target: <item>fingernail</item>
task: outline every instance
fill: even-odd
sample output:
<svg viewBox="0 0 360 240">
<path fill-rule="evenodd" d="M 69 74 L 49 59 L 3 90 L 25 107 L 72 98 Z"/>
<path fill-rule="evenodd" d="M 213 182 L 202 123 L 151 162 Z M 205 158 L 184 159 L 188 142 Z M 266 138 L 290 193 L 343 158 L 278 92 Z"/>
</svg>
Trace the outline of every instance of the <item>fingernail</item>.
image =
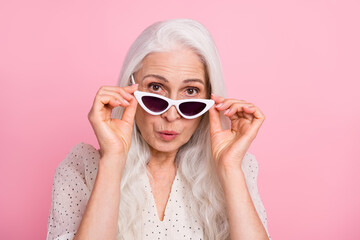
<svg viewBox="0 0 360 240">
<path fill-rule="evenodd" d="M 224 103 L 220 103 L 216 105 L 217 108 L 221 107 L 223 104 Z"/>
<path fill-rule="evenodd" d="M 227 109 L 224 113 L 225 114 L 227 114 L 230 110 L 231 109 Z"/>
<path fill-rule="evenodd" d="M 129 102 L 127 100 L 123 99 L 123 101 L 125 104 L 129 104 Z"/>
</svg>

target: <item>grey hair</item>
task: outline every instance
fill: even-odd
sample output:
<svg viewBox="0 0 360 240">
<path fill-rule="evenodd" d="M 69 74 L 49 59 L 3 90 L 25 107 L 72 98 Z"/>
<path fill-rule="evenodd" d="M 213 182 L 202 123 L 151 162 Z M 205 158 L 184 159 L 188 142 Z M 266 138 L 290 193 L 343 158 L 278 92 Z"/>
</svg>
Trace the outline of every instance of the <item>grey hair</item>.
<svg viewBox="0 0 360 240">
<path fill-rule="evenodd" d="M 209 131 L 209 117 L 208 112 L 202 118 L 198 127 L 188 142 L 180 147 L 175 159 L 178 173 L 182 175 L 190 190 L 186 193 L 190 203 L 191 214 L 199 220 L 204 232 L 205 239 L 223 240 L 229 238 L 229 228 L 226 214 L 224 194 L 215 170 L 214 163 L 211 152 L 211 145 Z M 145 29 L 138 37 L 130 48 L 125 58 L 117 85 L 123 87 L 128 85 L 131 74 L 141 69 L 143 59 L 152 52 L 167 52 L 180 48 L 189 48 L 198 55 L 203 63 L 211 92 L 226 98 L 226 90 L 220 61 L 216 46 L 208 30 L 199 22 L 189 19 L 171 19 L 166 21 L 156 22 Z M 134 120 L 132 140 L 121 182 L 121 197 L 120 201 L 118 225 L 119 230 L 117 239 L 141 239 L 142 227 L 139 220 L 142 216 L 141 207 L 145 205 L 145 194 L 139 180 L 139 175 L 146 171 L 150 174 L 146 167 L 150 154 L 149 146 L 142 137 Z M 120 107 L 115 107 L 112 113 L 112 118 L 121 118 L 124 109 Z M 224 115 L 220 114 L 222 126 L 227 130 L 230 126 L 230 122 Z"/>
</svg>

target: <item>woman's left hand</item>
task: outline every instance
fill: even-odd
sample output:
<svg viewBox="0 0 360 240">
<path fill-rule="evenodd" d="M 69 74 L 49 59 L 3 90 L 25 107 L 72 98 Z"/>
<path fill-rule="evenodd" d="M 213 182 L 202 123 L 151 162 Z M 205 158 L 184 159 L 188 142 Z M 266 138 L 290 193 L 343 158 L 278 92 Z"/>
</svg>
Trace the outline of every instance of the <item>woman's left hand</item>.
<svg viewBox="0 0 360 240">
<path fill-rule="evenodd" d="M 214 107 L 213 105 L 209 111 L 210 131 L 212 154 L 218 169 L 220 167 L 235 169 L 236 168 L 241 170 L 241 162 L 252 142 L 255 138 L 260 127 L 265 119 L 264 115 L 259 108 L 250 103 L 249 103 L 244 100 L 230 99 L 226 99 L 216 95 L 213 93 L 211 98 L 215 101 Z M 220 111 L 224 111 L 225 109 L 224 115 L 230 118 L 231 122 L 231 129 L 223 130 L 220 119 Z"/>
</svg>

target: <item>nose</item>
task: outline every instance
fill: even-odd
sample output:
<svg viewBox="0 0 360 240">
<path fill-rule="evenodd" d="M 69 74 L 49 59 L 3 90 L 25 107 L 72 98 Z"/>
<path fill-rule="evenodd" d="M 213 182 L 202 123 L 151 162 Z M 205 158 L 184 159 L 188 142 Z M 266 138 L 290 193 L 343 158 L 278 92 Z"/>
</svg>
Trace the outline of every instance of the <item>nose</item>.
<svg viewBox="0 0 360 240">
<path fill-rule="evenodd" d="M 169 122 L 174 121 L 181 118 L 181 116 L 178 112 L 175 106 L 171 106 L 167 111 L 160 115 L 162 116 L 162 117 L 167 119 Z"/>
</svg>

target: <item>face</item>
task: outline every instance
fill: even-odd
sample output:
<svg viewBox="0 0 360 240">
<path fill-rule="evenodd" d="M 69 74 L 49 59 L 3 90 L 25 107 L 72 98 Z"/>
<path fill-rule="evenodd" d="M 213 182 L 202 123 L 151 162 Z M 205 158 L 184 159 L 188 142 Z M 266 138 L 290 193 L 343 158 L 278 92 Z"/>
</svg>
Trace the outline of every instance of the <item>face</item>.
<svg viewBox="0 0 360 240">
<path fill-rule="evenodd" d="M 169 52 L 153 53 L 144 58 L 142 68 L 134 75 L 136 83 L 139 84 L 138 90 L 157 94 L 173 99 L 182 99 L 201 98 L 205 99 L 207 95 L 207 85 L 204 66 L 198 55 L 189 49 L 182 49 Z M 152 115 L 146 112 L 142 107 L 138 105 L 135 117 L 136 123 L 140 131 L 142 136 L 149 145 L 152 152 L 161 152 L 176 153 L 180 147 L 190 139 L 200 122 L 202 116 L 194 119 L 184 119 L 178 112 L 174 105 L 161 115 Z"/>
</svg>

